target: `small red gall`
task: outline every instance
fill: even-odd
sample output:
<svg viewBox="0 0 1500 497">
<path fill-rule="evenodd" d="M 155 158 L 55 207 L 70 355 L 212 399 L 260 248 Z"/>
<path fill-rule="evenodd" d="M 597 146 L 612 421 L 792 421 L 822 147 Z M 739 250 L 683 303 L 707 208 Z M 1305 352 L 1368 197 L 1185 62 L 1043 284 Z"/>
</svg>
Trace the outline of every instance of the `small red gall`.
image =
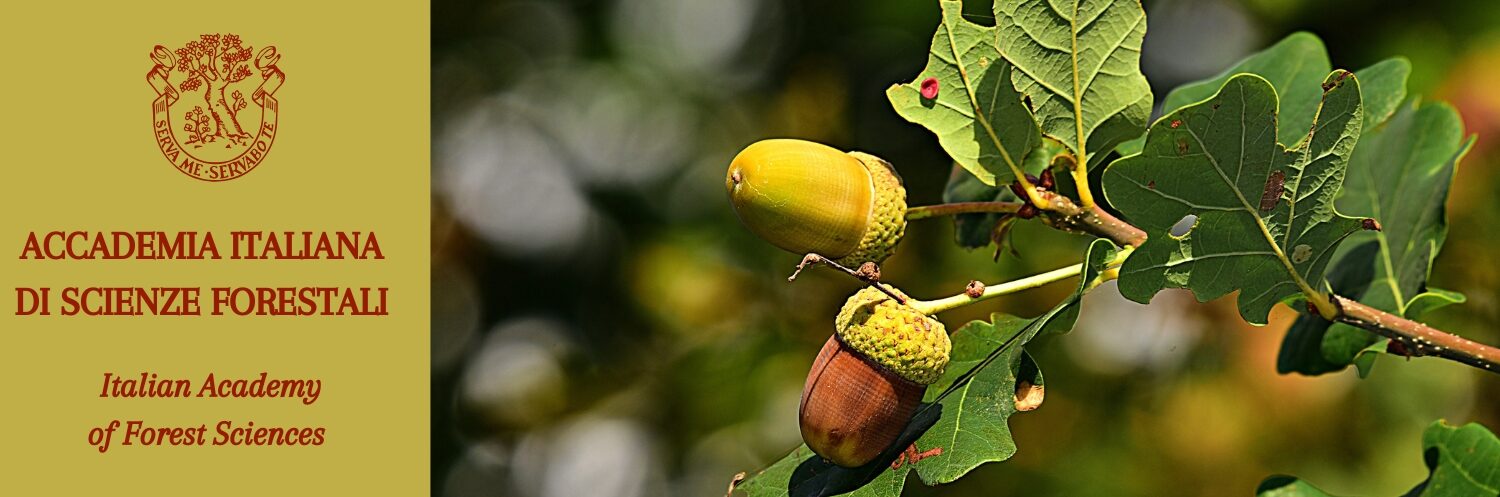
<svg viewBox="0 0 1500 497">
<path fill-rule="evenodd" d="M 922 98 L 930 100 L 934 99 L 938 96 L 939 90 L 939 81 L 935 78 L 930 77 L 923 80 L 920 85 L 920 93 Z"/>
<path fill-rule="evenodd" d="M 968 297 L 976 299 L 982 297 L 985 289 L 985 285 L 977 280 L 971 280 L 965 288 L 965 293 Z"/>
<path fill-rule="evenodd" d="M 1178 128 L 1181 124 L 1181 120 L 1174 120 L 1170 122 L 1170 128 L 1174 129 Z"/>
</svg>

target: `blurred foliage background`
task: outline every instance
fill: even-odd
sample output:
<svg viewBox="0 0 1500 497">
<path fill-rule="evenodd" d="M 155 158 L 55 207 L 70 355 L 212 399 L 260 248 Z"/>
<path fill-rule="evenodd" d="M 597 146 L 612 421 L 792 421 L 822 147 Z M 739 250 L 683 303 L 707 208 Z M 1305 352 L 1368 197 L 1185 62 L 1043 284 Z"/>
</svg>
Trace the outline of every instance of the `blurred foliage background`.
<svg viewBox="0 0 1500 497">
<path fill-rule="evenodd" d="M 434 496 L 721 496 L 734 473 L 759 469 L 799 444 L 796 409 L 803 378 L 853 282 L 824 269 L 786 283 L 797 258 L 755 238 L 733 217 L 722 186 L 728 161 L 741 147 L 765 137 L 798 137 L 879 155 L 898 166 L 913 205 L 938 203 L 950 165 L 931 134 L 898 118 L 882 90 L 919 72 L 939 13 L 935 2 L 903 0 L 436 0 L 432 12 L 433 207 L 432 474 Z M 1048 381 L 1043 408 L 1012 419 L 1020 453 L 942 488 L 909 485 L 907 495 L 979 496 L 1030 495 L 1247 495 L 1270 473 L 1296 473 L 1334 493 L 1394 496 L 1424 478 L 1420 431 L 1437 417 L 1500 428 L 1500 377 L 1441 360 L 1382 357 L 1366 381 L 1349 371 L 1313 378 L 1275 374 L 1276 350 L 1294 314 L 1283 307 L 1263 329 L 1244 325 L 1227 299 L 1199 305 L 1186 293 L 1163 293 L 1149 307 L 1130 303 L 1106 286 L 1088 296 L 1077 330 L 1032 347 Z M 1159 98 L 1181 82 L 1207 76 L 1296 30 L 1312 30 L 1326 41 L 1336 67 L 1358 68 L 1396 54 L 1412 60 L 1411 94 L 1454 102 L 1479 143 L 1461 165 L 1449 205 L 1451 230 L 1432 284 L 1468 294 L 1469 303 L 1442 311 L 1433 323 L 1487 343 L 1500 343 L 1500 201 L 1494 193 L 1500 184 L 1500 4 L 1487 0 L 1432 2 L 1349 0 L 1147 0 L 1149 24 L 1141 66 Z M 1014 230 L 1017 254 L 959 250 L 948 220 L 915 221 L 883 277 L 922 299 L 957 293 L 970 278 L 992 283 L 1076 262 L 1087 240 L 1026 223 Z M 1032 316 L 1051 307 L 1071 286 L 1060 284 L 940 316 L 951 328 L 998 310 Z M 973 20 L 990 19 L 988 2 L 969 2 Z"/>
</svg>

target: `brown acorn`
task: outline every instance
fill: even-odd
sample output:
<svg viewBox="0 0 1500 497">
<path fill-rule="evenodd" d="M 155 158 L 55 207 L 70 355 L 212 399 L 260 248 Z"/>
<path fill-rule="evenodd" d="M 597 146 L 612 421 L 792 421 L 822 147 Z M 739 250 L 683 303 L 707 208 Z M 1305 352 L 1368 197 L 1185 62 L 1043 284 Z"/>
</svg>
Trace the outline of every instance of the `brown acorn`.
<svg viewBox="0 0 1500 497">
<path fill-rule="evenodd" d="M 836 320 L 836 332 L 824 345 L 807 376 L 799 411 L 799 421 L 803 439 L 814 452 L 839 466 L 856 467 L 867 464 L 895 442 L 913 416 L 925 393 L 927 385 L 935 382 L 947 366 L 951 344 L 942 323 L 911 307 L 898 303 L 877 289 L 868 286 L 849 299 Z"/>
<path fill-rule="evenodd" d="M 867 262 L 879 263 L 891 254 L 904 233 L 906 204 L 904 188 L 893 167 L 882 159 L 859 152 L 845 152 L 814 142 L 791 139 L 769 139 L 750 144 L 734 158 L 726 174 L 726 187 L 735 213 L 751 231 L 775 245 L 796 254 L 817 253 L 851 267 Z"/>
</svg>

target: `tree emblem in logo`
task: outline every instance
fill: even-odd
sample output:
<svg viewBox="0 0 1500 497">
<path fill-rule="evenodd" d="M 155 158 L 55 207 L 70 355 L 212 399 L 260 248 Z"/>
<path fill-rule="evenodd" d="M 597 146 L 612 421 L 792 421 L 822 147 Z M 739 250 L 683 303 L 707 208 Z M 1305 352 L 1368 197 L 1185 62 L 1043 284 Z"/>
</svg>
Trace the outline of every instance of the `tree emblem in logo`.
<svg viewBox="0 0 1500 497">
<path fill-rule="evenodd" d="M 153 103 L 153 129 L 159 149 L 178 170 L 202 181 L 224 181 L 242 176 L 262 163 L 276 137 L 279 103 L 273 95 L 285 81 L 285 75 L 278 66 L 280 55 L 274 46 L 266 46 L 257 51 L 235 34 L 204 34 L 174 50 L 162 45 L 156 45 L 149 56 L 155 64 L 145 77 L 158 96 Z"/>
</svg>

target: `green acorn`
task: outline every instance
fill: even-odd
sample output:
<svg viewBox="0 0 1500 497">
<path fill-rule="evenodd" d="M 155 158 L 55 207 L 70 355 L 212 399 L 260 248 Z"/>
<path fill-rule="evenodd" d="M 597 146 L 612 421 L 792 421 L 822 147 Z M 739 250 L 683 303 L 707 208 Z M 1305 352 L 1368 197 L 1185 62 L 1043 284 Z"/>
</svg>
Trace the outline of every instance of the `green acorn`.
<svg viewBox="0 0 1500 497">
<path fill-rule="evenodd" d="M 839 466 L 856 467 L 867 464 L 895 442 L 913 416 L 928 386 L 939 378 L 948 364 L 951 346 L 947 332 L 941 322 L 908 305 L 899 303 L 874 287 L 866 287 L 847 300 L 836 319 L 836 333 L 825 344 L 814 363 L 805 383 L 799 413 L 801 432 L 805 442 L 817 454 Z"/>
<path fill-rule="evenodd" d="M 892 254 L 905 229 L 906 194 L 900 178 L 888 162 L 861 152 L 844 152 L 818 143 L 792 139 L 769 139 L 750 144 L 734 158 L 727 172 L 726 185 L 732 206 L 743 223 L 753 232 L 777 246 L 797 254 L 817 253 L 846 266 L 857 266 L 864 262 L 881 262 Z"/>
</svg>

